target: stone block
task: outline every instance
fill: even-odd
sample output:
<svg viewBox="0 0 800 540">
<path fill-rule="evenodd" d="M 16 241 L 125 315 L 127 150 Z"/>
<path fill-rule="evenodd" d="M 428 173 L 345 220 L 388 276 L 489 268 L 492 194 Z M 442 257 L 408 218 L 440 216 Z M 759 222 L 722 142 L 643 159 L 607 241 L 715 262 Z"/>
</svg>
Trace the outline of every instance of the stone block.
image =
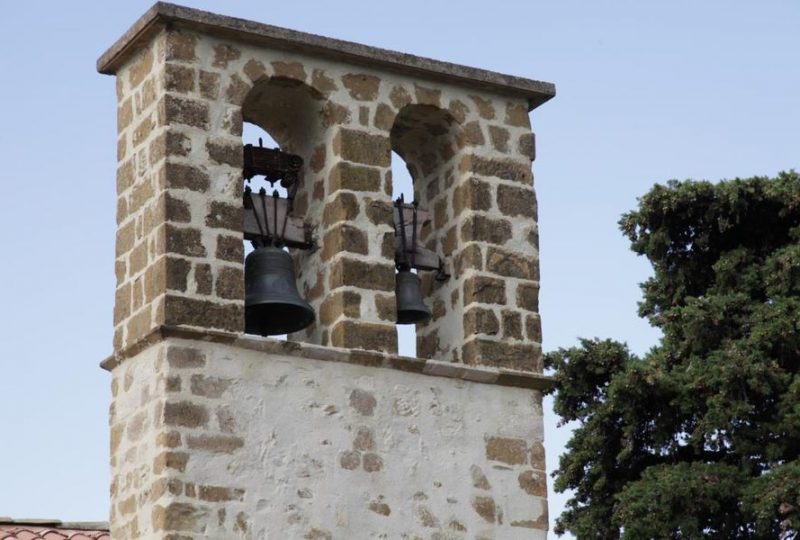
<svg viewBox="0 0 800 540">
<path fill-rule="evenodd" d="M 119 104 L 117 110 L 117 128 L 119 134 L 128 127 L 132 123 L 133 117 L 133 102 L 131 97 Z"/>
<path fill-rule="evenodd" d="M 368 238 L 366 232 L 354 226 L 344 223 L 340 223 L 328 231 L 323 238 L 322 244 L 321 257 L 323 261 L 327 261 L 341 253 L 352 253 L 364 255 L 368 254 Z"/>
<path fill-rule="evenodd" d="M 411 102 L 412 98 L 408 91 L 404 87 L 400 86 L 394 86 L 390 92 L 389 96 L 393 106 L 397 109 L 400 109 Z"/>
<path fill-rule="evenodd" d="M 219 201 L 212 201 L 209 205 L 205 221 L 206 226 L 212 228 L 223 228 L 235 231 L 241 231 L 243 227 L 244 217 L 244 210 L 241 204 L 234 205 Z"/>
<path fill-rule="evenodd" d="M 380 78 L 370 75 L 349 73 L 342 76 L 342 81 L 352 98 L 358 101 L 374 101 L 377 97 L 380 85 Z"/>
<path fill-rule="evenodd" d="M 333 140 L 333 153 L 348 161 L 369 165 L 387 167 L 391 166 L 391 145 L 388 137 L 345 128 L 341 128 Z"/>
<path fill-rule="evenodd" d="M 484 276 L 472 276 L 464 281 L 463 286 L 464 306 L 474 302 L 492 304 L 506 304 L 506 299 L 505 284 L 504 280 L 496 278 Z"/>
<path fill-rule="evenodd" d="M 529 495 L 540 497 L 546 497 L 547 493 L 546 474 L 542 471 L 524 471 L 518 475 L 518 482 L 521 489 Z"/>
<path fill-rule="evenodd" d="M 536 220 L 538 216 L 538 209 L 535 194 L 532 188 L 520 188 L 503 184 L 498 185 L 497 200 L 500 211 L 509 216 L 520 216 L 529 218 Z"/>
<path fill-rule="evenodd" d="M 522 331 L 522 318 L 519 312 L 508 310 L 502 310 L 502 316 L 503 338 L 521 339 L 523 338 Z"/>
<path fill-rule="evenodd" d="M 465 311 L 463 318 L 464 332 L 465 336 L 477 334 L 494 335 L 500 333 L 500 323 L 494 311 L 484 308 L 474 307 Z"/>
<path fill-rule="evenodd" d="M 538 347 L 528 343 L 513 343 L 476 338 L 466 343 L 462 348 L 462 356 L 465 364 L 514 369 L 522 371 L 541 372 L 542 366 L 541 352 Z"/>
<path fill-rule="evenodd" d="M 163 197 L 163 203 L 160 200 L 159 203 L 163 205 L 164 213 L 162 217 L 165 221 L 170 221 L 180 223 L 189 223 L 191 220 L 191 213 L 189 203 L 169 193 L 165 193 Z"/>
<path fill-rule="evenodd" d="M 463 145 L 468 146 L 479 147 L 484 145 L 486 141 L 480 123 L 475 121 L 464 124 L 462 133 L 463 137 Z"/>
<path fill-rule="evenodd" d="M 164 304 L 165 311 L 164 318 L 164 324 L 173 325 L 184 325 L 235 332 L 242 332 L 244 328 L 244 305 L 237 303 L 218 303 L 210 301 L 172 295 L 167 295 Z"/>
<path fill-rule="evenodd" d="M 244 101 L 252 88 L 251 84 L 247 82 L 236 74 L 232 74 L 228 79 L 228 83 L 224 93 L 225 101 L 230 104 L 237 106 L 240 106 Z"/>
<path fill-rule="evenodd" d="M 177 30 L 172 30 L 167 32 L 165 56 L 165 60 L 169 61 L 171 60 L 187 62 L 192 62 L 196 60 L 196 47 L 197 39 L 194 34 Z"/>
<path fill-rule="evenodd" d="M 278 77 L 292 79 L 299 81 L 305 81 L 308 76 L 302 63 L 298 62 L 291 62 L 275 61 L 271 63 L 275 76 Z"/>
<path fill-rule="evenodd" d="M 421 105 L 429 105 L 435 107 L 441 107 L 441 90 L 430 88 L 414 83 L 414 90 L 417 103 Z"/>
<path fill-rule="evenodd" d="M 196 73 L 193 68 L 177 64 L 166 64 L 164 67 L 164 90 L 172 92 L 185 93 L 189 93 L 195 91 L 195 85 Z"/>
<path fill-rule="evenodd" d="M 163 419 L 165 425 L 171 426 L 186 427 L 193 428 L 206 426 L 209 419 L 209 413 L 205 406 L 192 402 L 184 401 L 178 402 L 168 402 L 164 404 Z"/>
<path fill-rule="evenodd" d="M 476 214 L 470 216 L 462 223 L 461 230 L 461 239 L 465 242 L 473 242 L 471 241 L 484 242 L 499 245 L 505 244 L 512 236 L 512 229 L 511 224 L 508 220 L 502 219 L 493 219 L 483 215 Z"/>
<path fill-rule="evenodd" d="M 341 317 L 357 319 L 360 317 L 360 306 L 361 298 L 358 293 L 351 291 L 334 292 L 327 296 L 323 301 L 320 307 L 319 314 L 319 322 L 327 326 L 330 325 Z"/>
<path fill-rule="evenodd" d="M 166 507 L 159 505 L 154 506 L 152 513 L 152 520 L 153 526 L 156 531 L 180 531 L 202 533 L 206 527 L 205 522 L 207 518 L 208 510 L 204 507 L 192 503 L 176 502 L 170 502 Z M 171 538 L 171 540 L 182 540 L 189 537 L 183 537 L 175 535 L 170 535 L 164 538 Z"/>
<path fill-rule="evenodd" d="M 481 246 L 476 243 L 471 243 L 459 252 L 453 259 L 453 266 L 456 277 L 460 276 L 468 269 L 483 270 L 483 255 Z"/>
<path fill-rule="evenodd" d="M 351 193 L 340 193 L 327 203 L 324 209 L 323 214 L 322 222 L 325 228 L 342 221 L 352 221 L 357 217 L 360 211 L 358 201 L 355 195 Z"/>
<path fill-rule="evenodd" d="M 202 129 L 208 129 L 209 125 L 209 106 L 206 102 L 188 98 L 179 97 L 167 94 L 163 96 L 159 108 L 159 123 L 162 125 L 181 124 Z"/>
<path fill-rule="evenodd" d="M 395 322 L 397 317 L 396 297 L 393 295 L 388 295 L 376 294 L 374 301 L 378 316 L 381 320 Z"/>
<path fill-rule="evenodd" d="M 242 262 L 244 259 L 244 250 L 243 239 L 240 237 L 222 234 L 217 237 L 217 242 L 215 255 L 217 259 L 233 262 Z"/>
<path fill-rule="evenodd" d="M 372 224 L 377 225 L 384 225 L 393 226 L 393 218 L 394 212 L 393 205 L 388 201 L 377 199 L 366 199 L 365 204 L 365 209 L 367 217 Z"/>
<path fill-rule="evenodd" d="M 527 157 L 532 161 L 534 161 L 536 156 L 535 141 L 535 133 L 523 133 L 519 138 L 517 144 L 517 149 L 519 153 Z"/>
<path fill-rule="evenodd" d="M 525 317 L 526 334 L 528 339 L 537 343 L 542 343 L 542 333 L 541 320 L 538 314 L 532 314 Z"/>
<path fill-rule="evenodd" d="M 489 211 L 492 205 L 492 190 L 491 185 L 476 178 L 469 178 L 462 183 L 456 186 L 453 192 L 452 201 L 453 214 L 455 218 L 465 210 Z"/>
<path fill-rule="evenodd" d="M 486 459 L 492 461 L 497 461 L 509 465 L 517 465 L 526 464 L 528 459 L 528 448 L 526 440 L 501 437 L 489 437 L 486 441 L 485 449 Z"/>
<path fill-rule="evenodd" d="M 219 97 L 220 87 L 220 75 L 216 73 L 201 70 L 199 74 L 199 88 L 201 96 L 207 99 L 214 100 Z"/>
<path fill-rule="evenodd" d="M 114 325 L 116 325 L 127 319 L 130 315 L 132 302 L 131 297 L 132 292 L 130 282 L 128 282 L 116 288 L 115 295 L 115 300 L 113 316 Z"/>
<path fill-rule="evenodd" d="M 466 117 L 469 112 L 469 107 L 464 103 L 460 100 L 454 99 L 450 101 L 448 106 L 448 110 L 457 123 L 463 123 Z"/>
<path fill-rule="evenodd" d="M 206 150 L 211 160 L 216 163 L 221 164 L 228 165 L 239 170 L 243 168 L 243 149 L 241 143 L 223 139 L 211 139 L 206 142 Z"/>
<path fill-rule="evenodd" d="M 128 81 L 131 89 L 135 89 L 138 85 L 142 83 L 147 76 L 152 72 L 154 63 L 154 56 L 152 50 L 147 47 L 132 64 L 129 70 Z"/>
<path fill-rule="evenodd" d="M 117 233 L 116 256 L 118 257 L 127 253 L 133 248 L 133 244 L 136 240 L 136 231 L 135 222 L 132 220 L 117 229 Z"/>
<path fill-rule="evenodd" d="M 206 255 L 206 250 L 202 243 L 201 234 L 201 230 L 187 227 L 180 227 L 167 223 L 165 227 L 166 249 L 167 253 L 178 254 L 193 257 L 202 257 Z"/>
<path fill-rule="evenodd" d="M 505 114 L 505 123 L 510 126 L 530 128 L 530 120 L 528 114 L 528 106 L 524 103 L 507 103 Z"/>
<path fill-rule="evenodd" d="M 188 463 L 190 457 L 188 453 L 168 451 L 169 452 L 163 452 L 154 458 L 153 469 L 153 473 L 158 474 L 163 474 L 166 469 L 172 469 L 179 472 L 184 472 Z"/>
<path fill-rule="evenodd" d="M 396 114 L 390 105 L 383 103 L 379 103 L 376 108 L 373 122 L 376 127 L 382 130 L 387 131 L 391 130 L 395 120 Z"/>
<path fill-rule="evenodd" d="M 538 260 L 531 255 L 508 251 L 493 246 L 489 246 L 486 258 L 486 270 L 503 276 L 531 280 L 538 280 L 539 276 Z"/>
<path fill-rule="evenodd" d="M 187 189 L 198 192 L 205 192 L 208 190 L 210 181 L 207 173 L 200 168 L 189 165 L 167 162 L 164 169 L 165 182 L 164 187 L 168 189 Z"/>
<path fill-rule="evenodd" d="M 475 95 L 471 95 L 470 97 L 476 105 L 479 114 L 483 119 L 490 120 L 494 119 L 495 115 L 495 109 L 491 101 L 491 100 Z"/>
<path fill-rule="evenodd" d="M 331 77 L 327 76 L 323 69 L 314 69 L 312 72 L 312 77 L 311 86 L 325 96 L 338 89 L 336 82 Z"/>
<path fill-rule="evenodd" d="M 241 52 L 238 48 L 226 43 L 218 43 L 213 48 L 214 55 L 213 57 L 212 66 L 218 68 L 223 69 L 227 68 L 229 63 L 240 58 Z"/>
<path fill-rule="evenodd" d="M 510 132 L 505 128 L 493 125 L 489 127 L 489 132 L 492 145 L 496 151 L 503 153 L 508 153 L 509 147 L 508 143 L 510 138 Z"/>
<path fill-rule="evenodd" d="M 187 436 L 187 445 L 190 450 L 199 450 L 211 453 L 224 454 L 231 454 L 244 446 L 244 440 L 240 437 L 225 435 L 207 435 L 192 436 Z"/>
<path fill-rule="evenodd" d="M 155 126 L 152 118 L 148 116 L 142 119 L 136 126 L 132 135 L 132 143 L 135 147 L 140 145 L 149 137 Z"/>
<path fill-rule="evenodd" d="M 505 180 L 513 181 L 528 185 L 531 185 L 533 180 L 532 172 L 529 165 L 526 165 L 514 160 L 497 158 L 493 159 L 479 156 L 470 156 L 467 163 L 463 165 L 476 174 L 487 177 L 496 177 Z"/>
<path fill-rule="evenodd" d="M 497 509 L 496 504 L 493 498 L 488 496 L 473 496 L 471 502 L 472 507 L 478 515 L 480 515 L 486 523 L 494 524 L 496 520 Z"/>
<path fill-rule="evenodd" d="M 371 290 L 393 291 L 395 285 L 394 264 L 389 264 L 374 262 L 368 262 L 346 258 L 339 258 L 331 265 L 329 287 L 333 289 L 340 287 L 351 286 Z"/>
<path fill-rule="evenodd" d="M 244 490 L 234 488 L 219 486 L 199 486 L 198 491 L 198 498 L 205 501 L 214 502 L 241 501 L 245 493 Z"/>
<path fill-rule="evenodd" d="M 179 347 L 173 346 L 168 349 L 167 354 L 167 362 L 171 368 L 182 369 L 197 369 L 206 366 L 206 355 L 200 349 L 185 347 Z"/>
<path fill-rule="evenodd" d="M 211 265 L 204 263 L 195 264 L 194 271 L 194 277 L 195 293 L 203 295 L 210 295 L 213 290 L 213 279 Z"/>
<path fill-rule="evenodd" d="M 339 190 L 364 191 L 380 191 L 381 185 L 381 170 L 376 168 L 354 165 L 347 162 L 338 162 L 332 168 L 329 177 L 329 191 L 334 192 Z"/>
<path fill-rule="evenodd" d="M 362 321 L 342 320 L 335 324 L 331 332 L 331 344 L 335 347 L 359 349 L 396 353 L 397 349 L 397 334 L 394 325 L 375 324 Z"/>
<path fill-rule="evenodd" d="M 149 306 L 145 306 L 127 320 L 126 327 L 126 345 L 131 345 L 140 339 L 149 334 L 153 327 L 152 318 L 152 311 Z M 134 296 L 134 305 L 137 302 Z"/>
<path fill-rule="evenodd" d="M 539 312 L 539 284 L 528 282 L 526 283 L 519 283 L 516 290 L 516 302 L 518 307 L 533 312 Z"/>
<path fill-rule="evenodd" d="M 226 266 L 218 268 L 215 286 L 216 295 L 221 298 L 233 300 L 243 300 L 245 296 L 245 290 L 244 273 L 242 267 L 234 267 Z"/>
</svg>

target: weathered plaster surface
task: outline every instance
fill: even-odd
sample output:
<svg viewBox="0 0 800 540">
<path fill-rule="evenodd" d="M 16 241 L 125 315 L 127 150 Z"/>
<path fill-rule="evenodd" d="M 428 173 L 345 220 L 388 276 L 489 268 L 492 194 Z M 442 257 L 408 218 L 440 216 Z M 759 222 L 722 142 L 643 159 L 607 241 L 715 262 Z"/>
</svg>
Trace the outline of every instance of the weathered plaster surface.
<svg viewBox="0 0 800 540">
<path fill-rule="evenodd" d="M 144 385 L 149 402 L 160 404 L 145 439 L 167 445 L 159 480 L 171 486 L 156 500 L 139 508 L 139 537 L 162 538 L 155 532 L 161 526 L 192 538 L 325 538 L 329 539 L 410 538 L 545 538 L 546 508 L 542 442 L 541 393 L 530 389 L 508 388 L 392 370 L 267 354 L 226 345 L 170 338 L 115 367 L 116 405 L 114 420 L 122 433 L 119 452 L 140 450 L 153 456 L 152 445 L 128 439 L 129 424 L 140 410 Z M 125 459 L 114 463 L 115 484 L 137 473 Z M 152 521 L 159 515 L 172 516 L 160 525 Z M 124 385 L 133 378 L 138 384 Z"/>
</svg>

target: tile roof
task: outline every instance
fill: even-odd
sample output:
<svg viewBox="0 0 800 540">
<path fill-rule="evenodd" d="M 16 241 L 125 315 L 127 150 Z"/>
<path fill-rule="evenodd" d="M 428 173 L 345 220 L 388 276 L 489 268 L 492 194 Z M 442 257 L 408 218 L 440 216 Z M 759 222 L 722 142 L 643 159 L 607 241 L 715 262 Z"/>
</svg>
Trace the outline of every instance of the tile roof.
<svg viewBox="0 0 800 540">
<path fill-rule="evenodd" d="M 66 523 L 56 520 L 14 520 L 7 518 L 0 518 L 0 540 L 111 540 L 107 523 Z"/>
</svg>

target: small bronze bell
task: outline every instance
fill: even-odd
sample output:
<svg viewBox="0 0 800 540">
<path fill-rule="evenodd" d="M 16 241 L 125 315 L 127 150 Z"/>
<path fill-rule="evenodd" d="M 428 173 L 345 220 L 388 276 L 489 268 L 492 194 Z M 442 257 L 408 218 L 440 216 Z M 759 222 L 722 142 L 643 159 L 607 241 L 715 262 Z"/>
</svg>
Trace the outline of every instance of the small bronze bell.
<svg viewBox="0 0 800 540">
<path fill-rule="evenodd" d="M 397 324 L 414 324 L 424 322 L 430 319 L 432 315 L 431 311 L 424 302 L 421 290 L 419 277 L 409 270 L 399 270 L 396 275 Z"/>
<path fill-rule="evenodd" d="M 245 317 L 246 333 L 265 336 L 286 334 L 298 331 L 310 325 L 314 320 L 315 315 L 312 307 L 300 297 L 297 289 L 291 255 L 287 252 L 275 247 L 261 247 L 249 254 L 245 261 Z"/>
</svg>

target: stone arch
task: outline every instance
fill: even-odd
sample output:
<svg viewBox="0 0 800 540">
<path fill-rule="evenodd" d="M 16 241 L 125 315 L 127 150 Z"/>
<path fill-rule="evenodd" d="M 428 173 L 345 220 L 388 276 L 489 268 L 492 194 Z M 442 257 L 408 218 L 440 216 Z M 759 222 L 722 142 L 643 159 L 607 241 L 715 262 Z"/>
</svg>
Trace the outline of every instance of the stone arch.
<svg viewBox="0 0 800 540">
<path fill-rule="evenodd" d="M 325 178 L 323 169 L 326 157 L 326 143 L 331 137 L 331 128 L 339 120 L 336 116 L 339 108 L 313 87 L 300 80 L 282 76 L 264 76 L 256 80 L 241 102 L 242 121 L 259 127 L 271 136 L 282 151 L 300 155 L 304 162 L 294 203 L 294 214 L 303 217 L 312 230 L 316 230 L 323 215 Z M 319 303 L 323 299 L 315 295 L 316 277 L 322 265 L 318 251 L 290 249 L 295 263 L 295 269 L 299 289 L 319 315 Z M 290 340 L 315 341 L 310 332 L 302 331 L 289 336 Z"/>
<path fill-rule="evenodd" d="M 302 171 L 301 183 L 297 192 L 296 208 L 298 212 L 305 213 L 308 209 L 308 197 L 314 186 L 313 170 L 320 157 L 314 153 L 320 142 L 325 139 L 325 131 L 330 124 L 329 120 L 331 105 L 319 91 L 299 80 L 285 77 L 263 77 L 256 81 L 241 103 L 242 121 L 251 123 L 266 131 L 278 144 L 283 151 L 299 155 L 303 158 L 305 165 Z"/>
<path fill-rule="evenodd" d="M 407 104 L 401 108 L 395 117 L 390 131 L 391 149 L 403 159 L 413 182 L 414 200 L 431 214 L 431 223 L 422 228 L 420 240 L 425 247 L 450 260 L 458 248 L 458 235 L 451 206 L 458 182 L 458 164 L 463 144 L 463 136 L 460 122 L 447 110 L 431 104 Z M 458 354 L 456 344 L 446 334 L 453 332 L 442 328 L 460 328 L 460 321 L 450 320 L 455 318 L 457 311 L 453 296 L 457 290 L 450 282 L 436 282 L 432 272 L 423 272 L 421 276 L 423 292 L 433 311 L 433 319 L 424 325 L 419 325 L 416 332 L 417 356 L 450 361 L 456 359 Z"/>
<path fill-rule="evenodd" d="M 443 207 L 447 204 L 444 196 L 456 183 L 456 164 L 462 137 L 460 126 L 450 112 L 432 105 L 409 104 L 402 108 L 395 117 L 390 133 L 391 147 L 404 161 L 413 181 L 415 199 L 433 214 L 432 226 L 427 228 L 423 241 L 428 243 L 428 249 L 436 249 L 434 231 L 445 232 L 441 229 L 445 225 L 441 209 L 437 220 L 435 206 Z"/>
</svg>

